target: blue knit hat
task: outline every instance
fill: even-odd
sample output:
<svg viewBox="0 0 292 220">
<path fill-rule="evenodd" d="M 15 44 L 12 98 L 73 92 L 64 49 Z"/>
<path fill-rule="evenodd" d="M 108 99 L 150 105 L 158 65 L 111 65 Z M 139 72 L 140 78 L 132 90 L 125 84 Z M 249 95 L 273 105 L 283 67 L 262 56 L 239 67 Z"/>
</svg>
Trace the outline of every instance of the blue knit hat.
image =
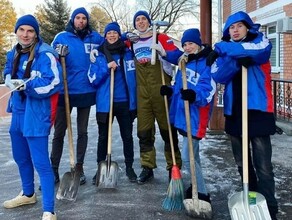
<svg viewBox="0 0 292 220">
<path fill-rule="evenodd" d="M 26 14 L 28 15 L 25 15 L 19 18 L 16 23 L 15 28 L 15 33 L 17 32 L 18 28 L 22 25 L 28 25 L 34 28 L 35 31 L 37 35 L 38 38 L 39 36 L 39 26 L 38 22 L 34 16 L 30 14 Z"/>
<path fill-rule="evenodd" d="M 137 11 L 133 18 L 133 25 L 136 30 L 136 28 L 135 21 L 137 17 L 142 15 L 146 17 L 150 25 L 151 25 L 151 20 L 149 16 L 148 12 L 141 10 L 139 11 Z"/>
<path fill-rule="evenodd" d="M 80 8 L 75 9 L 72 14 L 71 17 L 71 22 L 74 22 L 74 20 L 76 16 L 76 15 L 80 13 L 85 15 L 87 19 L 88 22 L 89 20 L 89 15 L 85 8 L 84 7 L 80 7 Z"/>
<path fill-rule="evenodd" d="M 107 24 L 104 31 L 104 37 L 107 33 L 107 32 L 111 31 L 115 31 L 118 32 L 118 33 L 121 37 L 121 32 L 119 24 L 116 22 L 112 22 L 108 24 Z"/>
<path fill-rule="evenodd" d="M 195 28 L 190 28 L 192 29 L 188 29 L 184 31 L 181 41 L 182 46 L 183 46 L 185 42 L 193 42 L 200 46 L 202 45 L 200 34 L 200 31 L 199 30 Z"/>
</svg>

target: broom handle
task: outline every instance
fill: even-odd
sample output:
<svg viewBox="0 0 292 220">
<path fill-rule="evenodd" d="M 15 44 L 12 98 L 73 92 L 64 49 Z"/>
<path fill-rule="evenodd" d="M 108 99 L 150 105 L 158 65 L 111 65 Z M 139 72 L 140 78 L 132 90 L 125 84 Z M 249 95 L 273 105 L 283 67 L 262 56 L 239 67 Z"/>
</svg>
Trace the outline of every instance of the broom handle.
<svg viewBox="0 0 292 220">
<path fill-rule="evenodd" d="M 185 113 L 187 129 L 187 135 L 189 152 L 190 164 L 191 177 L 192 187 L 192 199 L 198 200 L 197 186 L 197 182 L 195 174 L 195 166 L 194 155 L 191 130 L 190 116 L 189 105 L 189 101 L 186 101 L 185 99 L 184 103 Z M 185 91 L 187 88 L 186 67 L 186 65 L 185 60 L 182 60 L 182 65 L 181 70 L 182 74 L 183 88 Z"/>
<path fill-rule="evenodd" d="M 62 68 L 63 76 L 64 91 L 65 107 L 66 118 L 68 133 L 69 154 L 71 169 L 74 169 L 75 164 L 74 157 L 73 137 L 72 132 L 72 126 L 70 112 L 70 106 L 68 88 L 67 78 L 66 65 L 65 58 L 64 56 L 60 56 Z"/>
<path fill-rule="evenodd" d="M 176 162 L 174 149 L 174 145 L 173 140 L 172 131 L 170 123 L 169 114 L 169 109 L 167 97 L 168 96 L 164 95 L 164 101 L 166 113 L 167 122 L 169 135 L 171 151 L 172 158 L 173 162 L 173 166 L 176 166 Z M 160 62 L 161 72 L 162 85 L 165 85 L 165 79 L 164 75 L 163 66 L 162 62 Z"/>
<path fill-rule="evenodd" d="M 107 151 L 108 157 L 112 156 L 111 155 L 112 139 L 112 127 L 113 109 L 113 105 L 114 87 L 114 70 L 115 69 L 111 68 L 110 81 L 110 106 L 109 115 L 108 136 L 108 140 Z M 107 158 L 109 159 L 111 158 Z"/>
</svg>

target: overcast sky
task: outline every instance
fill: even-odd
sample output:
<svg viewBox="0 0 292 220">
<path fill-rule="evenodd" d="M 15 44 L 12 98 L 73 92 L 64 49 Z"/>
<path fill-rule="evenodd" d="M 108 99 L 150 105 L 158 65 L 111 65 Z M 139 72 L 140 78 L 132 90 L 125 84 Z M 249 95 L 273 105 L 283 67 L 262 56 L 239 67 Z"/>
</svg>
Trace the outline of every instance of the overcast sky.
<svg viewBox="0 0 292 220">
<path fill-rule="evenodd" d="M 19 16 L 25 14 L 29 14 L 27 13 L 33 14 L 35 11 L 35 7 L 40 4 L 44 4 L 44 0 L 9 0 L 12 2 L 15 9 L 18 15 Z M 77 0 L 67 0 L 68 6 L 73 10 L 78 7 L 84 7 L 89 10 L 90 8 L 90 3 L 96 2 L 96 0 L 81 0 L 83 1 Z"/>
</svg>

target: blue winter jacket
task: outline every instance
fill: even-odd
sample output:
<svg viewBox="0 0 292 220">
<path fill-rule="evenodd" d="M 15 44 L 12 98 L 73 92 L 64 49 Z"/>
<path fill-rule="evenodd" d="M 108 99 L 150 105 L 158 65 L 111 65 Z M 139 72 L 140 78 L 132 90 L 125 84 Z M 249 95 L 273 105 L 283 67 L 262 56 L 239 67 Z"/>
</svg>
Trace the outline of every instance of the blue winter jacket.
<svg viewBox="0 0 292 220">
<path fill-rule="evenodd" d="M 90 68 L 88 72 L 88 76 L 89 80 L 97 90 L 96 95 L 96 112 L 101 112 L 105 113 L 109 112 L 110 106 L 110 68 L 108 70 L 106 57 L 99 51 L 99 56 L 96 57 L 96 62 L 91 64 Z M 129 101 L 129 110 L 131 111 L 137 109 L 137 102 L 136 79 L 136 74 L 133 56 L 132 52 L 128 49 L 126 49 L 123 58 L 123 64 L 124 68 L 123 73 L 124 74 L 127 86 Z M 119 55 L 115 54 L 111 56 L 120 67 Z"/>
<path fill-rule="evenodd" d="M 196 100 L 190 104 L 190 114 L 191 124 L 192 136 L 198 138 L 204 138 L 211 113 L 213 97 L 215 93 L 216 89 L 216 85 L 214 81 L 211 77 L 210 71 L 210 67 L 206 66 L 206 60 L 205 56 L 187 63 L 186 65 L 187 85 L 188 89 L 192 89 L 196 94 Z M 185 113 L 184 102 L 181 98 L 180 90 L 183 88 L 182 73 L 179 69 L 175 78 L 175 83 L 173 87 L 173 93 L 170 108 L 170 120 L 173 125 L 185 136 L 187 130 L 186 125 Z"/>
<path fill-rule="evenodd" d="M 212 78 L 218 83 L 225 84 L 224 97 L 224 115 L 232 115 L 233 97 L 232 80 L 235 74 L 241 70 L 241 66 L 237 63 L 237 59 L 243 57 L 250 57 L 254 63 L 254 65 L 250 65 L 247 70 L 248 72 L 248 110 L 259 110 L 265 112 L 273 112 L 273 100 L 271 90 L 271 67 L 269 62 L 272 46 L 270 42 L 262 33 L 258 32 L 259 25 L 253 24 L 255 25 L 250 24 L 250 32 L 255 36 L 253 40 L 245 42 L 246 41 L 239 42 L 223 41 L 215 44 L 215 51 L 219 54 L 219 58 L 215 61 L 211 67 Z M 229 36 L 228 32 L 229 26 L 236 22 L 243 21 L 250 23 L 250 18 L 247 18 L 246 14 L 242 12 L 239 12 L 229 17 L 229 18 L 224 29 L 225 38 Z"/>
<path fill-rule="evenodd" d="M 53 40 L 52 45 L 55 49 L 57 44 L 68 45 L 69 53 L 66 57 L 66 64 L 68 87 L 69 95 L 74 94 L 95 93 L 96 89 L 93 88 L 88 79 L 87 74 L 90 64 L 90 53 L 93 48 L 97 48 L 103 41 L 103 37 L 95 31 L 88 31 L 88 33 L 83 40 L 75 34 L 71 23 L 69 23 L 65 31 L 58 33 Z M 60 94 L 64 94 L 63 87 Z"/>
<path fill-rule="evenodd" d="M 24 120 L 23 135 L 27 137 L 38 136 L 45 136 L 49 135 L 51 126 L 54 122 L 58 97 L 58 93 L 60 90 L 62 83 L 62 78 L 60 77 L 62 74 L 61 66 L 58 60 L 58 55 L 54 49 L 39 39 L 39 41 L 35 47 L 35 56 L 31 68 L 31 80 L 26 83 L 26 88 L 24 91 L 25 97 L 23 97 L 22 92 L 14 91 L 11 96 L 8 103 L 7 112 L 12 112 L 12 116 L 15 114 L 24 114 Z M 12 74 L 13 63 L 16 52 L 15 46 L 12 50 L 7 53 L 7 59 L 3 75 Z M 18 69 L 16 74 L 18 79 L 23 79 L 25 68 L 28 58 L 28 54 L 21 55 Z"/>
</svg>

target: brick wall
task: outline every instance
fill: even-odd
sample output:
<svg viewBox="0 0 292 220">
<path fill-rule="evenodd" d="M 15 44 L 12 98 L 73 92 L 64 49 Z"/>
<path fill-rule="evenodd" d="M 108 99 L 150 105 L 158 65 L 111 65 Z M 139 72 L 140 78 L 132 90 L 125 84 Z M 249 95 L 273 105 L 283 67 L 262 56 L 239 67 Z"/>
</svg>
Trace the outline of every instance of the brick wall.
<svg viewBox="0 0 292 220">
<path fill-rule="evenodd" d="M 278 1 L 276 0 L 260 0 L 259 5 L 260 8 L 265 6 L 269 4 Z M 253 1 L 255 0 L 251 0 Z"/>
<path fill-rule="evenodd" d="M 227 18 L 231 13 L 231 1 L 229 0 L 223 0 L 222 6 L 223 12 L 223 17 L 222 15 L 223 19 L 222 17 L 223 20 L 223 24 L 227 19 Z"/>
<path fill-rule="evenodd" d="M 283 68 L 284 75 L 284 79 L 292 79 L 292 60 L 291 56 L 292 52 L 292 34 L 284 34 L 283 39 L 283 43 L 284 47 L 283 48 L 284 52 Z"/>
<path fill-rule="evenodd" d="M 249 13 L 256 10 L 257 8 L 257 2 L 255 0 L 251 1 L 249 1 L 247 0 L 246 3 L 246 12 Z"/>
</svg>

